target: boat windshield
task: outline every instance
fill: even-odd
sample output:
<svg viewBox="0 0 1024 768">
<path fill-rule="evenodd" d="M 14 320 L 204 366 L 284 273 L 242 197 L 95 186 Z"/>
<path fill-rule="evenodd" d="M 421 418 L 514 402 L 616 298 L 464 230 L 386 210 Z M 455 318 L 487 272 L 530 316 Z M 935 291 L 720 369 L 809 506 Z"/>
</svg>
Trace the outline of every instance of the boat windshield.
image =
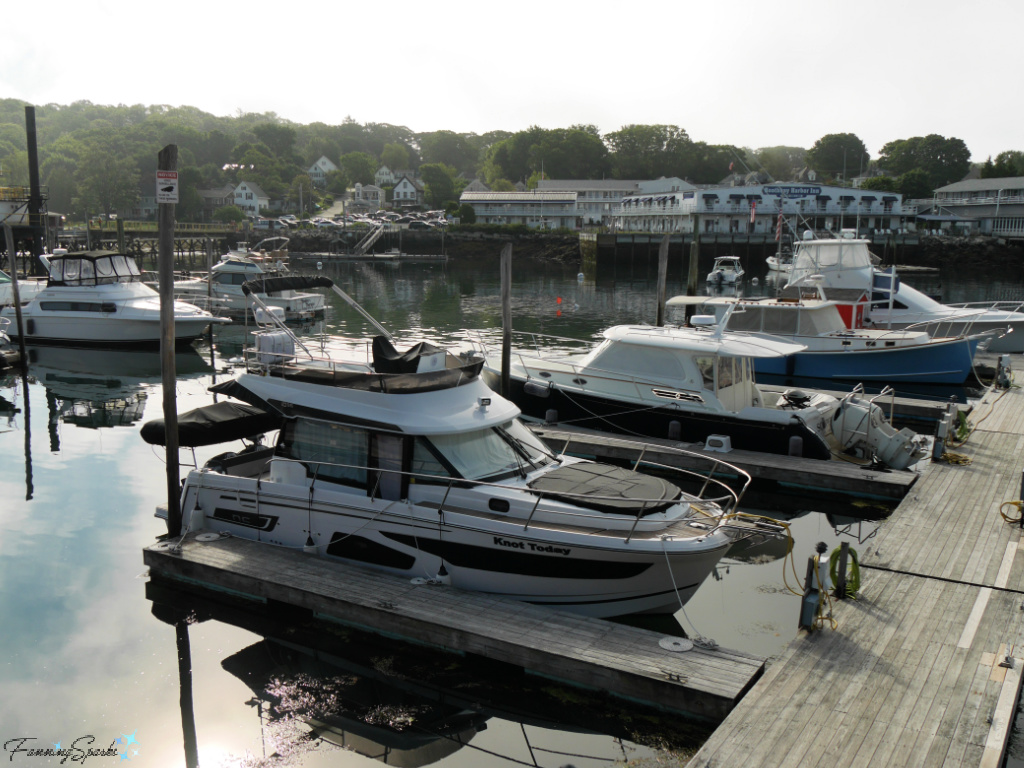
<svg viewBox="0 0 1024 768">
<path fill-rule="evenodd" d="M 73 285 L 96 285 L 123 282 L 135 282 L 141 280 L 141 273 L 133 257 L 120 254 L 114 254 L 95 258 L 78 258 L 71 256 L 60 258 L 51 258 L 49 268 L 49 280 L 50 284 Z"/>
<path fill-rule="evenodd" d="M 496 480 L 524 473 L 551 463 L 554 459 L 550 452 L 536 436 L 518 420 L 511 420 L 498 427 L 449 435 L 431 435 L 428 441 L 443 458 L 461 477 L 471 480 L 485 481 Z"/>
</svg>

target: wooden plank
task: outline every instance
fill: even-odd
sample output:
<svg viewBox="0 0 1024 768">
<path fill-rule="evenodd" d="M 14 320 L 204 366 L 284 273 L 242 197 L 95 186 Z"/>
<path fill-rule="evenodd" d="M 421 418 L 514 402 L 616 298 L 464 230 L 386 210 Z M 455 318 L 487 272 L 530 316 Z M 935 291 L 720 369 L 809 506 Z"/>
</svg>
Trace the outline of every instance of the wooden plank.
<svg viewBox="0 0 1024 768">
<path fill-rule="evenodd" d="M 163 547 L 150 547 L 143 556 L 153 573 L 172 578 L 187 578 L 207 585 L 299 606 L 361 627 L 505 661 L 550 676 L 707 719 L 721 720 L 762 672 L 765 660 L 735 651 L 697 648 L 687 653 L 671 653 L 657 644 L 662 634 L 493 596 L 443 587 L 413 584 L 410 580 L 353 567 L 298 552 L 229 537 L 206 543 L 187 538 L 180 555 L 172 555 Z"/>
</svg>

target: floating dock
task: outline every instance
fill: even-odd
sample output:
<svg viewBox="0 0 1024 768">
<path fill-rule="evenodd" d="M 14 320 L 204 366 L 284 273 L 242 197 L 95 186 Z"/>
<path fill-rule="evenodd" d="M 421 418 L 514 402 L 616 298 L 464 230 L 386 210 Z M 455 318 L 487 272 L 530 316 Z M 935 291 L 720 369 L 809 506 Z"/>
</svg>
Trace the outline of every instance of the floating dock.
<svg viewBox="0 0 1024 768">
<path fill-rule="evenodd" d="M 800 633 L 689 763 L 693 768 L 748 768 L 786 766 L 888 766 L 999 767 L 1013 725 L 1024 660 L 1024 558 L 1018 556 L 1023 528 L 999 514 L 1004 502 L 1021 499 L 1024 449 L 1024 391 L 992 390 L 976 404 L 971 418 L 975 430 L 964 445 L 952 449 L 962 463 L 930 462 L 912 491 L 859 554 L 862 587 L 856 600 L 832 601 L 836 627 Z M 1014 504 L 1003 509 L 1011 519 L 1021 515 Z"/>
<path fill-rule="evenodd" d="M 656 632 L 494 596 L 392 576 L 279 547 L 215 534 L 190 534 L 177 554 L 167 541 L 144 549 L 144 561 L 154 575 L 263 602 L 273 601 L 306 610 L 358 628 L 504 662 L 562 681 L 712 722 L 720 722 L 763 672 L 765 659 L 721 648 L 678 650 L 686 644 Z"/>
<path fill-rule="evenodd" d="M 531 428 L 553 449 L 560 452 L 568 445 L 568 453 L 601 461 L 618 462 L 636 461 L 637 443 L 641 441 L 648 446 L 643 455 L 646 461 L 680 468 L 707 471 L 710 461 L 720 460 L 744 470 L 756 481 L 766 481 L 798 492 L 827 493 L 846 498 L 853 496 L 895 502 L 906 497 L 919 478 L 918 471 L 880 469 L 839 460 L 829 461 L 786 456 L 734 449 L 727 452 L 707 451 L 700 445 L 646 437 L 630 438 L 592 430 L 532 424 Z M 714 476 L 727 480 L 736 477 L 727 466 L 720 466 Z M 699 455 L 698 459 L 672 449 L 684 449 Z"/>
</svg>

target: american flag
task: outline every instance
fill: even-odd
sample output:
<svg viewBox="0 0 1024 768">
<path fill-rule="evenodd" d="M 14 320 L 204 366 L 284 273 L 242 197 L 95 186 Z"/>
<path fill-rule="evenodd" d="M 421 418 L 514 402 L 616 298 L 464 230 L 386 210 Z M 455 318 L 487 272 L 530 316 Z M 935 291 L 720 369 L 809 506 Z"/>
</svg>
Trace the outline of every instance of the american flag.
<svg viewBox="0 0 1024 768">
<path fill-rule="evenodd" d="M 780 211 L 778 218 L 776 230 L 775 239 L 777 241 L 781 240 L 783 229 L 783 215 Z"/>
<path fill-rule="evenodd" d="M 756 203 L 756 199 L 752 198 L 751 200 L 750 217 L 750 221 L 752 225 L 755 221 Z"/>
</svg>

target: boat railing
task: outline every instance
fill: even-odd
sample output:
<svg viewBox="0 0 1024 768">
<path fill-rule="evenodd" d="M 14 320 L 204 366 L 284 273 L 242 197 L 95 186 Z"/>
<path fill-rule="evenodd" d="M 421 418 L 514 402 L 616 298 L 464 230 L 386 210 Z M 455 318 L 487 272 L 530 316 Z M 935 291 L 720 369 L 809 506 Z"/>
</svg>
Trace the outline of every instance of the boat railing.
<svg viewBox="0 0 1024 768">
<path fill-rule="evenodd" d="M 333 471 L 365 473 L 374 478 L 368 492 L 368 498 L 397 502 L 409 499 L 383 499 L 382 490 L 385 476 L 391 476 L 401 483 L 421 489 L 425 487 L 443 488 L 443 495 L 438 505 L 438 514 L 443 515 L 452 492 L 455 488 L 488 491 L 500 497 L 511 489 L 508 484 L 349 464 L 317 460 L 273 457 L 260 471 L 257 477 L 257 508 L 264 481 L 276 478 L 283 482 L 309 482 L 309 503 L 311 512 L 314 496 L 313 487 L 323 488 L 324 482 L 336 487 L 339 482 L 322 477 Z M 699 492 L 674 500 L 662 498 L 631 498 L 632 502 L 641 506 L 635 515 L 619 514 L 624 519 L 632 519 L 631 527 L 624 534 L 624 541 L 628 543 L 633 537 L 647 510 L 673 503 L 687 504 L 702 517 L 703 522 L 715 525 L 738 513 L 738 504 L 751 480 L 750 475 L 739 468 L 726 462 L 691 453 L 696 458 L 708 459 L 712 466 L 707 474 L 644 460 L 641 453 L 633 468 L 653 469 L 659 473 L 681 476 L 702 484 Z M 521 522 L 524 532 L 533 524 L 538 513 L 556 514 L 568 525 L 597 522 L 602 530 L 608 530 L 611 513 L 598 511 L 586 512 L 582 510 L 604 501 L 611 507 L 622 501 L 622 497 L 539 490 L 524 486 L 520 490 L 535 497 L 529 515 Z M 716 471 L 726 471 L 743 479 L 743 487 L 738 493 L 724 481 L 713 476 Z M 461 505 L 453 505 L 449 511 L 473 514 Z M 566 509 L 567 504 L 575 505 L 577 510 Z M 551 519 L 544 519 L 544 525 L 551 525 Z M 714 497 L 705 493 L 721 493 Z"/>
</svg>

